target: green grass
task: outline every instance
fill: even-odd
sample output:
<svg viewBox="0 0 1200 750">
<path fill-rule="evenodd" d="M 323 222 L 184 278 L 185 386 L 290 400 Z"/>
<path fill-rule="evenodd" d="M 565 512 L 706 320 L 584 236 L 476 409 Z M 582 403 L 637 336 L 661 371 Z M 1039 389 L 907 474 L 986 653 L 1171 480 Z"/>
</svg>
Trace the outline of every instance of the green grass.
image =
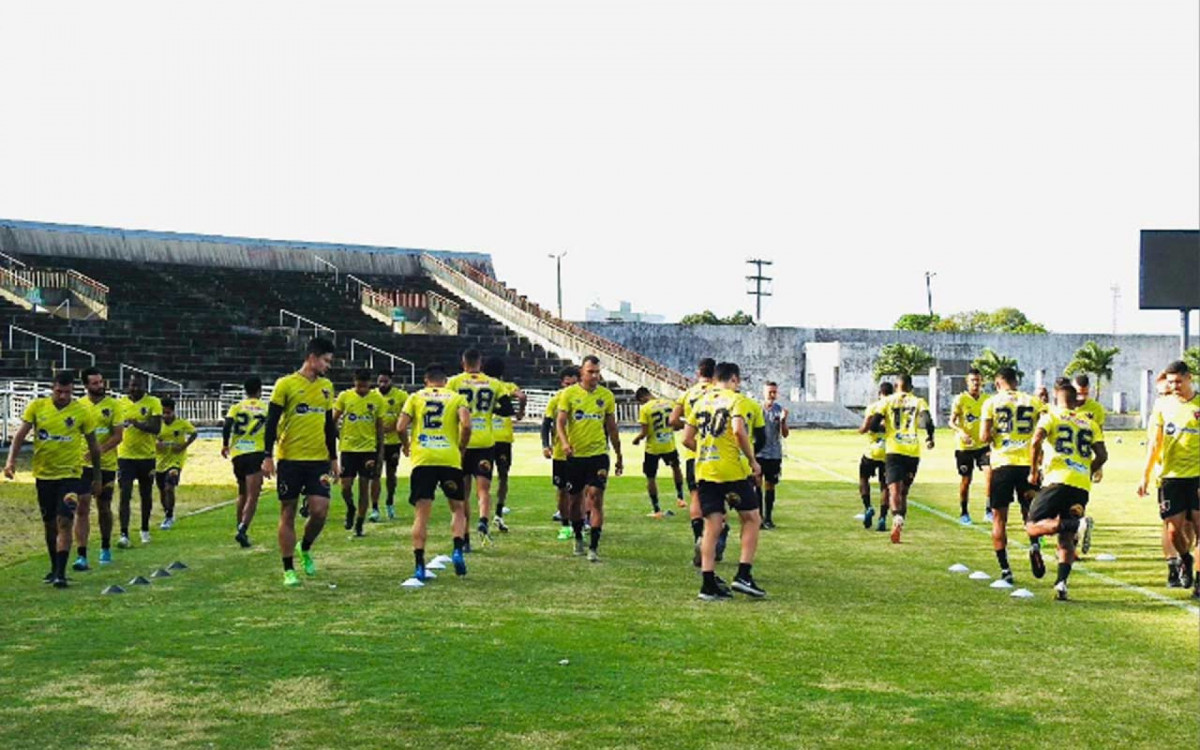
<svg viewBox="0 0 1200 750">
<path fill-rule="evenodd" d="M 554 539 L 550 485 L 532 436 L 520 438 L 509 520 L 514 531 L 468 559 L 471 575 L 459 581 L 450 573 L 419 592 L 398 587 L 411 568 L 407 504 L 399 522 L 371 526 L 367 539 L 353 540 L 336 524 L 315 548 L 321 573 L 298 590 L 284 590 L 274 539 L 277 503 L 265 497 L 249 552 L 234 547 L 231 507 L 191 516 L 147 546 L 119 552 L 112 568 L 81 575 L 69 591 L 49 590 L 37 582 L 46 567 L 37 531 L 29 485 L 0 484 L 0 530 L 5 541 L 0 596 L 6 609 L 0 635 L 0 747 L 478 747 L 1116 747 L 1196 747 L 1200 734 L 1196 719 L 1200 630 L 1195 612 L 1083 573 L 1072 576 L 1073 603 L 1051 602 L 1049 581 L 1032 582 L 1021 554 L 1013 554 L 1019 583 L 1036 591 L 1035 600 L 1017 601 L 945 570 L 954 561 L 995 573 L 988 537 L 923 511 L 912 510 L 903 546 L 852 521 L 860 507 L 855 487 L 827 473 L 855 476 L 860 439 L 844 432 L 795 432 L 777 510 L 778 530 L 764 535 L 755 574 L 771 596 L 763 602 L 698 603 L 687 519 L 649 520 L 640 476 L 612 480 L 601 565 L 587 565 Z M 1094 498 L 1097 551 L 1118 554 L 1116 563 L 1088 563 L 1089 569 L 1182 603 L 1184 594 L 1164 589 L 1155 503 L 1134 496 L 1139 438 L 1126 433 Z M 200 443 L 180 493 L 181 513 L 233 497 L 212 443 Z M 958 515 L 949 436 L 922 465 L 913 500 Z M 178 558 L 192 569 L 121 597 L 99 597 L 102 586 L 143 574 Z M 448 515 L 442 502 L 435 511 L 430 551 L 448 551 Z M 640 449 L 630 449 L 632 472 L 640 466 Z"/>
</svg>

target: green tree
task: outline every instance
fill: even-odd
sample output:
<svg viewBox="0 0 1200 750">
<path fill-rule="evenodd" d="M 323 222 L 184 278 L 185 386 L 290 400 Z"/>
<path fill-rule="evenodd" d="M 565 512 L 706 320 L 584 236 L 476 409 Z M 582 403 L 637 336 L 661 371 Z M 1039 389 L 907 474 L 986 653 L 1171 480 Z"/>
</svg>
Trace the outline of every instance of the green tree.
<svg viewBox="0 0 1200 750">
<path fill-rule="evenodd" d="M 896 343 L 883 346 L 874 364 L 874 376 L 877 382 L 885 376 L 906 374 L 911 375 L 926 372 L 932 367 L 936 360 L 931 354 L 917 345 Z"/>
<path fill-rule="evenodd" d="M 934 330 L 934 326 L 940 321 L 940 316 L 935 314 L 931 315 L 923 314 L 910 314 L 903 314 L 896 322 L 893 327 L 896 330 L 919 331 L 929 331 Z"/>
<path fill-rule="evenodd" d="M 973 310 L 960 312 L 933 321 L 930 330 L 941 332 L 980 333 L 1008 333 L 1031 334 L 1047 333 L 1047 329 L 1041 324 L 1030 321 L 1024 313 L 1015 308 L 1008 307 L 989 312 L 981 310 Z"/>
<path fill-rule="evenodd" d="M 1102 382 L 1106 380 L 1111 381 L 1113 374 L 1113 362 L 1116 356 L 1121 351 L 1119 347 L 1104 348 L 1093 341 L 1088 341 L 1077 350 L 1064 372 L 1068 377 L 1077 373 L 1090 373 L 1096 376 L 1095 393 L 1092 397 L 1098 399 Z"/>
<path fill-rule="evenodd" d="M 733 315 L 721 318 L 708 309 L 702 312 L 683 316 L 680 320 L 680 325 L 754 325 L 753 318 L 741 310 L 736 311 Z"/>
<path fill-rule="evenodd" d="M 721 324 L 726 325 L 753 325 L 754 323 L 753 317 L 739 309 L 732 315 L 721 320 Z"/>
<path fill-rule="evenodd" d="M 993 381 L 1000 369 L 1007 367 L 1011 367 L 1017 371 L 1018 378 L 1023 379 L 1024 373 L 1019 369 L 1017 359 L 998 354 L 989 348 L 985 348 L 979 357 L 972 362 L 971 366 L 979 370 L 985 383 L 989 383 Z"/>
<path fill-rule="evenodd" d="M 1200 346 L 1189 348 L 1183 355 L 1183 360 L 1188 366 L 1190 371 L 1193 375 L 1193 379 L 1200 381 Z"/>
</svg>

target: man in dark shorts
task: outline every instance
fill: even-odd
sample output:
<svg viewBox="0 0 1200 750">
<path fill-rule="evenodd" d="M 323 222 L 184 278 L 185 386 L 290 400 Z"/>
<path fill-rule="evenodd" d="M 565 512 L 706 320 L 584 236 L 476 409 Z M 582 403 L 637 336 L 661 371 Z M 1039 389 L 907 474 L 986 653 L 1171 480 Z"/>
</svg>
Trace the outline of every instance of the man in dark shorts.
<svg viewBox="0 0 1200 750">
<path fill-rule="evenodd" d="M 354 387 L 341 392 L 334 403 L 333 418 L 339 432 L 339 446 L 341 451 L 340 474 L 343 497 L 347 510 L 345 526 L 347 530 L 354 528 L 355 537 L 364 537 L 364 527 L 372 484 L 378 478 L 383 462 L 384 433 L 383 420 L 388 408 L 386 400 L 376 391 L 371 388 L 371 372 L 366 369 L 358 369 L 354 377 Z M 359 486 L 357 511 L 354 500 L 354 482 L 357 477 Z"/>
<path fill-rule="evenodd" d="M 127 393 L 120 401 L 123 424 L 123 437 L 118 449 L 118 479 L 120 536 L 117 547 L 126 548 L 130 547 L 129 534 L 133 486 L 136 480 L 140 501 L 140 538 L 143 545 L 150 542 L 149 524 L 153 507 L 153 494 L 157 461 L 157 436 L 161 430 L 162 408 L 160 400 L 146 392 L 144 380 L 136 373 L 130 377 Z"/>
<path fill-rule="evenodd" d="M 119 401 L 106 393 L 106 381 L 98 369 L 90 367 L 81 374 L 86 391 L 86 399 L 82 402 L 92 407 L 95 427 L 95 436 L 101 452 L 102 485 L 101 494 L 96 498 L 101 540 L 99 563 L 104 566 L 112 563 L 111 542 L 113 523 L 112 500 L 118 465 L 117 449 L 122 440 L 123 433 L 121 411 Z M 80 490 L 78 506 L 75 518 L 74 533 L 78 551 L 78 556 L 72 567 L 74 571 L 85 571 L 90 569 L 87 550 L 90 533 L 90 518 L 91 492 L 90 469 L 85 458 L 83 474 L 80 478 Z"/>
<path fill-rule="evenodd" d="M 509 474 L 512 464 L 514 435 L 513 421 L 524 419 L 527 397 L 517 384 L 505 380 L 506 367 L 504 359 L 499 357 L 488 357 L 483 364 L 483 372 L 498 383 L 499 398 L 514 401 L 513 412 L 509 414 L 493 413 L 494 457 L 498 480 L 497 485 L 494 525 L 502 532 L 508 532 L 509 528 L 503 517 L 506 511 L 509 488 Z"/>
<path fill-rule="evenodd" d="M 660 519 L 664 517 L 659 501 L 657 478 L 658 466 L 661 461 L 672 469 L 677 500 L 682 503 L 683 479 L 678 451 L 675 442 L 675 431 L 670 422 L 675 403 L 669 399 L 655 398 L 648 388 L 642 387 L 634 393 L 639 406 L 638 420 L 641 432 L 632 440 L 634 445 L 646 441 L 642 473 L 646 477 L 648 493 L 652 510 L 650 516 Z M 674 515 L 672 510 L 667 509 L 665 516 Z"/>
<path fill-rule="evenodd" d="M 771 530 L 775 528 L 773 516 L 777 487 L 781 480 L 783 451 L 783 441 L 789 436 L 788 417 L 788 410 L 778 403 L 778 384 L 769 380 L 764 386 L 764 398 L 762 409 L 765 427 L 765 442 L 756 457 L 762 469 L 762 481 L 760 511 L 763 529 Z"/>
<path fill-rule="evenodd" d="M 394 376 L 392 370 L 382 369 L 377 372 L 377 386 L 376 391 L 384 400 L 388 406 L 383 418 L 384 445 L 383 462 L 387 493 L 386 498 L 386 509 L 387 517 L 390 521 L 395 518 L 394 504 L 401 447 L 396 428 L 396 424 L 408 394 L 403 390 L 393 385 Z M 378 507 L 381 490 L 379 472 L 371 485 L 371 495 L 372 511 L 368 520 L 379 521 Z"/>
<path fill-rule="evenodd" d="M 986 400 L 982 390 L 982 375 L 978 369 L 970 368 L 966 377 L 967 390 L 956 396 L 951 407 L 950 425 L 956 434 L 957 442 L 955 454 L 956 465 L 959 476 L 960 524 L 971 525 L 972 521 L 969 512 L 969 494 L 974 472 L 977 468 L 984 474 L 985 494 L 990 480 L 989 446 L 980 439 L 982 407 Z"/>
<path fill-rule="evenodd" d="M 892 543 L 899 543 L 907 515 L 907 499 L 919 467 L 921 448 L 918 432 L 922 426 L 926 433 L 925 446 L 931 450 L 934 446 L 934 429 L 928 406 L 925 400 L 914 395 L 912 377 L 906 373 L 897 377 L 897 393 L 885 400 L 880 414 L 885 431 L 885 475 L 892 514 L 892 531 L 890 537 Z"/>
<path fill-rule="evenodd" d="M 236 509 L 237 532 L 234 538 L 242 548 L 249 548 L 251 544 L 248 535 L 248 530 L 256 512 L 263 482 L 262 465 L 265 454 L 264 441 L 268 407 L 261 399 L 262 384 L 260 378 L 253 376 L 244 382 L 245 399 L 233 405 L 227 413 L 223 427 L 223 442 L 221 454 L 223 458 L 231 458 L 233 472 L 238 486 Z"/>
<path fill-rule="evenodd" d="M 889 508 L 885 475 L 886 444 L 885 431 L 882 425 L 882 409 L 886 401 L 894 392 L 893 384 L 885 381 L 879 385 L 879 398 L 865 409 L 863 422 L 859 429 L 859 433 L 868 435 L 868 443 L 860 459 L 859 470 L 859 482 L 860 496 L 864 509 L 862 519 L 864 528 L 870 529 L 874 515 L 874 510 L 872 506 L 870 485 L 872 477 L 877 477 L 880 489 L 880 517 L 876 531 L 883 532 L 887 530 L 886 519 Z"/>
<path fill-rule="evenodd" d="M 577 382 L 579 377 L 579 368 L 569 364 L 560 371 L 560 389 L 548 401 L 542 425 L 541 436 L 544 458 L 552 460 L 552 483 L 556 492 L 557 510 L 553 518 L 561 524 L 557 539 L 561 541 L 570 541 L 573 537 L 570 518 L 569 500 L 566 489 L 566 457 L 561 444 L 557 439 L 555 424 L 557 413 L 557 400 L 562 391 Z"/>
</svg>

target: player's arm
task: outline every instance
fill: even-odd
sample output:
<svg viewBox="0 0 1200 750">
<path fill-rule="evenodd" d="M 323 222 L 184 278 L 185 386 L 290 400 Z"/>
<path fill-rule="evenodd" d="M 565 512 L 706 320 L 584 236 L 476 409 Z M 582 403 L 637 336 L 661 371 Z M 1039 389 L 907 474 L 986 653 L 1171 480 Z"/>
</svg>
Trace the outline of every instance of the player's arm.
<svg viewBox="0 0 1200 750">
<path fill-rule="evenodd" d="M 226 416 L 223 423 L 222 430 L 222 443 L 221 456 L 228 459 L 230 443 L 234 421 L 231 416 Z"/>
<path fill-rule="evenodd" d="M 961 403 L 956 403 L 954 408 L 950 416 L 949 425 L 955 433 L 965 440 L 969 437 L 962 423 Z"/>
<path fill-rule="evenodd" d="M 515 419 L 519 421 L 525 418 L 527 402 L 527 396 L 524 391 L 518 388 L 515 392 L 514 395 L 517 401 L 517 407 Z"/>
<path fill-rule="evenodd" d="M 325 423 L 324 427 L 325 441 L 330 463 L 331 471 L 335 478 L 340 474 L 337 458 L 337 452 L 338 432 L 336 422 L 334 421 L 332 409 L 325 412 Z"/>
<path fill-rule="evenodd" d="M 605 425 L 609 440 L 616 455 L 615 470 L 617 476 L 623 475 L 623 457 L 618 426 L 614 414 L 609 413 L 605 415 Z"/>
<path fill-rule="evenodd" d="M 162 419 L 161 415 L 150 415 L 146 421 L 142 422 L 134 420 L 130 420 L 130 425 L 147 433 L 156 435 L 161 432 Z"/>
<path fill-rule="evenodd" d="M 990 414 L 986 413 L 981 417 L 980 438 L 981 445 L 991 445 L 993 438 L 993 420 Z"/>
<path fill-rule="evenodd" d="M 1030 483 L 1036 486 L 1040 483 L 1044 441 L 1047 435 L 1046 429 L 1040 425 L 1035 430 L 1030 448 L 1031 454 L 1031 459 L 1029 479 Z"/>
<path fill-rule="evenodd" d="M 779 428 L 779 432 L 781 437 L 786 439 L 789 435 L 790 431 L 788 424 L 789 411 L 786 409 L 782 409 L 780 417 Z"/>
<path fill-rule="evenodd" d="M 408 429 L 412 421 L 412 417 L 406 412 L 402 412 L 399 417 L 396 424 L 396 431 L 399 437 L 402 453 L 406 456 L 410 456 L 410 447 L 409 442 Z"/>
<path fill-rule="evenodd" d="M 198 439 L 198 432 L 193 428 L 182 445 L 175 448 L 175 452 L 180 453 L 184 452 Z"/>
<path fill-rule="evenodd" d="M 472 430 L 471 419 L 471 412 L 465 405 L 458 408 L 459 422 L 459 443 L 461 451 L 465 452 L 469 443 Z"/>
<path fill-rule="evenodd" d="M 108 453 L 117 449 L 123 440 L 124 432 L 124 427 L 119 424 L 114 424 L 111 429 L 110 435 L 105 442 L 100 444 L 100 449 L 102 454 Z"/>
<path fill-rule="evenodd" d="M 647 438 L 648 434 L 648 425 L 645 421 L 640 424 L 640 429 L 639 433 L 632 441 L 632 445 L 638 445 L 642 440 Z"/>
<path fill-rule="evenodd" d="M 569 459 L 573 454 L 573 449 L 568 439 L 567 432 L 567 412 L 560 408 L 556 417 L 556 434 L 564 453 Z"/>
<path fill-rule="evenodd" d="M 85 437 L 89 456 L 92 463 L 92 494 L 99 498 L 103 485 L 101 466 L 101 451 L 100 446 L 93 432 L 86 432 Z"/>
<path fill-rule="evenodd" d="M 552 456 L 552 449 L 551 436 L 554 430 L 554 420 L 549 416 L 545 416 L 542 422 L 541 431 L 541 439 L 544 457 L 549 458 Z"/>
<path fill-rule="evenodd" d="M 683 417 L 683 403 L 681 402 L 675 404 L 669 419 L 669 425 L 672 429 L 677 431 L 685 428 Z"/>
<path fill-rule="evenodd" d="M 745 419 L 740 415 L 735 415 L 732 420 L 732 427 L 740 449 L 749 461 L 751 468 L 756 478 L 761 478 L 762 470 L 755 456 L 755 451 L 749 435 L 747 431 Z"/>
<path fill-rule="evenodd" d="M 922 425 L 926 432 L 926 446 L 930 449 L 934 448 L 935 443 L 934 436 L 934 425 L 931 412 L 927 409 L 920 412 L 918 416 L 918 423 Z"/>
<path fill-rule="evenodd" d="M 283 406 L 272 401 L 268 406 L 267 420 L 264 429 L 264 457 L 262 465 L 262 471 L 264 478 L 269 479 L 274 473 L 274 447 L 277 437 L 278 426 L 283 414 Z"/>
<path fill-rule="evenodd" d="M 683 431 L 682 444 L 689 450 L 695 452 L 697 448 L 696 440 L 697 430 L 695 426 L 691 424 L 685 424 Z"/>
<path fill-rule="evenodd" d="M 15 474 L 16 458 L 33 426 L 32 422 L 26 421 L 22 421 L 22 423 L 13 437 L 4 471 L 5 477 L 11 480 L 15 478 Z"/>
<path fill-rule="evenodd" d="M 1147 453 L 1142 478 L 1137 489 L 1137 494 L 1141 497 L 1147 496 L 1154 469 L 1161 460 L 1163 445 L 1163 431 L 1162 424 L 1157 422 L 1148 430 L 1147 441 Z"/>
<path fill-rule="evenodd" d="M 384 445 L 385 439 L 383 421 L 381 417 L 374 420 L 375 425 L 375 429 L 377 452 L 377 464 L 381 465 L 383 463 Z"/>
</svg>

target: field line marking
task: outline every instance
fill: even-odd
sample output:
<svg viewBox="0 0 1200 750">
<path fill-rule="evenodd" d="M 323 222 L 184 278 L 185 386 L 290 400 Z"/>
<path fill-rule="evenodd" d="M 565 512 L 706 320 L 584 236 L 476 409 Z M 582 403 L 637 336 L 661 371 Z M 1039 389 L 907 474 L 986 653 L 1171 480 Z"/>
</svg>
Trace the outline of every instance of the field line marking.
<svg viewBox="0 0 1200 750">
<path fill-rule="evenodd" d="M 208 506 L 182 514 L 181 517 L 189 517 L 198 515 L 225 507 L 237 503 L 237 497 Z"/>
<path fill-rule="evenodd" d="M 1146 588 L 1128 583 L 1090 569 L 1085 564 L 1075 563 L 1073 569 L 1111 585 L 1127 590 L 1136 592 L 1156 601 L 1178 607 L 1194 615 L 1200 615 L 1200 608 L 1181 600 L 1174 599 Z M 789 459 L 806 465 L 840 480 L 857 485 L 857 479 L 800 456 L 788 455 Z M 957 518 L 945 512 L 916 501 L 909 500 L 908 504 L 912 506 L 964 528 Z M 990 531 L 986 528 L 972 524 L 970 529 L 990 536 Z M 1017 550 L 1020 546 L 1013 545 Z"/>
</svg>

